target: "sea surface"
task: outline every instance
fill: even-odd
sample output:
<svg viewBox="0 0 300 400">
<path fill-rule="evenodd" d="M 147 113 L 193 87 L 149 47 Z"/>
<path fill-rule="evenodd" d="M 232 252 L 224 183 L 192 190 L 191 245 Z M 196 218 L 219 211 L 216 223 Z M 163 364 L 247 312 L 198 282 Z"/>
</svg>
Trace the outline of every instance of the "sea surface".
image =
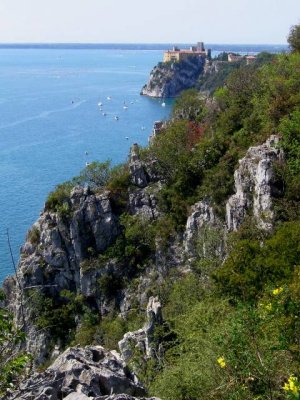
<svg viewBox="0 0 300 400">
<path fill-rule="evenodd" d="M 166 101 L 166 106 L 162 108 L 161 101 L 140 96 L 140 90 L 148 79 L 150 70 L 162 57 L 163 51 L 172 45 L 121 45 L 111 44 L 103 45 L 43 44 L 11 45 L 0 44 L 0 284 L 8 274 L 14 273 L 7 238 L 8 229 L 14 261 L 18 263 L 19 249 L 24 242 L 26 232 L 38 217 L 43 208 L 47 195 L 57 184 L 67 180 L 78 174 L 88 162 L 95 160 L 103 161 L 110 159 L 115 164 L 126 161 L 131 143 L 138 143 L 145 146 L 155 120 L 168 118 L 172 105 L 172 101 Z M 264 50 L 275 52 L 285 50 L 287 46 L 223 45 L 212 45 L 213 54 L 227 50 L 252 54 Z M 103 105 L 100 111 L 99 102 Z M 124 109 L 124 103 L 128 108 Z"/>
</svg>

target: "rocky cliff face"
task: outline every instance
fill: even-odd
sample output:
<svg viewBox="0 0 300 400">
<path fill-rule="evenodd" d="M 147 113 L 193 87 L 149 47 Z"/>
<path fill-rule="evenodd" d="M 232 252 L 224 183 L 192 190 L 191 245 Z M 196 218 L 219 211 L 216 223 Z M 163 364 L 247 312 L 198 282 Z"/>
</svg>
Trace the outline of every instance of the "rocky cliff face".
<svg viewBox="0 0 300 400">
<path fill-rule="evenodd" d="M 191 57 L 186 60 L 172 63 L 159 63 L 151 72 L 149 81 L 142 89 L 141 94 L 152 97 L 167 98 L 175 97 L 182 91 L 190 88 L 194 86 L 199 76 L 202 72 L 205 64 L 205 57 Z"/>
<path fill-rule="evenodd" d="M 226 207 L 226 217 L 228 230 L 237 230 L 243 222 L 247 213 L 252 212 L 256 220 L 259 227 L 267 230 L 271 228 L 274 215 L 272 208 L 272 198 L 279 190 L 274 179 L 274 163 L 282 159 L 283 155 L 278 146 L 279 138 L 273 134 L 263 145 L 249 148 L 245 157 L 240 160 L 240 164 L 234 175 L 236 192 L 228 201 Z"/>
<path fill-rule="evenodd" d="M 34 355 L 37 364 L 42 363 L 51 353 L 52 349 L 49 345 L 51 338 L 45 329 L 37 328 L 35 322 L 38 317 L 35 311 L 36 306 L 33 301 L 34 293 L 55 301 L 60 298 L 62 291 L 66 290 L 76 295 L 81 294 L 88 306 L 102 315 L 106 314 L 112 307 L 120 309 L 126 297 L 126 288 L 118 290 L 113 299 L 101 290 L 98 282 L 101 277 L 113 276 L 115 281 L 121 280 L 129 273 L 126 264 L 117 261 L 113 258 L 99 263 L 95 256 L 102 254 L 115 240 L 121 232 L 119 217 L 110 192 L 103 190 L 99 193 L 95 193 L 87 188 L 75 187 L 72 191 L 67 204 L 67 212 L 63 213 L 45 209 L 37 221 L 28 233 L 26 242 L 21 250 L 21 259 L 18 269 L 18 277 L 10 277 L 5 280 L 3 287 L 9 304 L 15 315 L 17 324 L 24 327 L 27 336 L 26 349 Z M 129 163 L 132 184 L 128 190 L 127 210 L 132 215 L 136 215 L 147 220 L 153 220 L 159 216 L 156 195 L 160 188 L 160 183 L 148 173 L 146 167 L 140 160 L 138 154 L 138 146 L 134 145 L 131 152 Z M 130 303 L 124 308 L 130 308 Z"/>
<path fill-rule="evenodd" d="M 64 399 L 73 400 L 86 400 L 90 399 L 101 400 L 111 399 L 120 400 L 134 400 L 136 396 L 145 396 L 145 391 L 138 381 L 135 375 L 129 372 L 119 354 L 113 351 L 109 352 L 100 346 L 90 346 L 83 348 L 69 348 L 55 360 L 55 361 L 45 372 L 33 374 L 29 379 L 22 383 L 19 389 L 5 396 L 3 400 L 15 399 L 56 400 Z"/>
<path fill-rule="evenodd" d="M 101 255 L 119 236 L 122 228 L 110 192 L 104 190 L 95 194 L 87 188 L 75 187 L 71 192 L 66 214 L 45 209 L 28 234 L 26 242 L 22 248 L 17 277 L 8 277 L 3 286 L 9 303 L 19 326 L 23 326 L 27 335 L 26 349 L 33 354 L 38 365 L 51 355 L 54 344 L 56 344 L 56 356 L 61 353 L 59 343 L 53 343 L 47 329 L 36 328 L 32 289 L 52 299 L 58 298 L 63 290 L 82 296 L 88 306 L 101 315 L 112 309 L 125 318 L 133 303 L 137 302 L 147 308 L 147 323 L 140 330 L 127 333 L 119 345 L 122 356 L 107 353 L 103 348 L 72 349 L 60 356 L 52 367 L 43 374 L 34 376 L 23 388 L 38 399 L 55 400 L 64 396 L 69 399 L 84 398 L 106 399 L 111 390 L 115 393 L 125 393 L 123 399 L 142 394 L 136 381 L 126 373 L 123 363 L 131 359 L 133 349 L 138 348 L 146 358 L 160 350 L 151 343 L 155 326 L 162 323 L 161 305 L 158 298 L 147 296 L 147 290 L 152 282 L 158 287 L 169 269 L 176 268 L 183 272 L 190 268 L 195 257 L 204 259 L 213 255 L 222 259 L 225 254 L 226 232 L 239 228 L 248 213 L 252 213 L 261 229 L 271 229 L 273 219 L 272 198 L 278 190 L 273 173 L 274 164 L 283 157 L 277 146 L 279 137 L 273 136 L 265 143 L 249 149 L 235 173 L 236 194 L 229 198 L 226 207 L 226 221 L 222 221 L 214 212 L 213 204 L 208 200 L 197 202 L 191 209 L 184 233 L 173 238 L 168 245 L 162 246 L 157 237 L 155 253 L 142 273 L 135 277 L 138 284 L 132 289 L 130 285 L 118 289 L 113 296 L 101 291 L 98 282 L 103 275 L 123 278 L 127 273 L 127 265 L 112 258 L 93 264 L 91 254 Z M 158 207 L 157 196 L 163 184 L 149 166 L 140 160 L 138 145 L 133 145 L 129 162 L 132 184 L 128 190 L 127 211 L 150 222 L 160 217 L 161 213 Z M 63 381 L 62 386 L 54 386 L 49 390 L 49 379 Z M 30 385 L 35 388 L 31 393 L 28 389 Z M 208 237 L 213 237 L 213 241 L 209 242 Z M 123 389 L 116 391 L 117 386 Z"/>
</svg>

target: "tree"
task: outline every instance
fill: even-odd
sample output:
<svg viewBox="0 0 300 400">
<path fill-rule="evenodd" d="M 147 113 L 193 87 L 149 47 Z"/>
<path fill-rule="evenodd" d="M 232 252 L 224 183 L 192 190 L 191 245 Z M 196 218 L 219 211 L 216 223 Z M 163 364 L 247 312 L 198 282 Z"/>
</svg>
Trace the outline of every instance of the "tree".
<svg viewBox="0 0 300 400">
<path fill-rule="evenodd" d="M 295 52 L 300 52 L 300 25 L 293 25 L 290 29 L 290 31 L 287 40 L 292 51 Z"/>
<path fill-rule="evenodd" d="M 105 186 L 108 182 L 110 177 L 110 161 L 108 160 L 104 162 L 99 162 L 95 161 L 89 164 L 81 171 L 80 175 L 77 179 L 79 184 L 86 184 L 92 187 L 101 187 Z"/>
</svg>

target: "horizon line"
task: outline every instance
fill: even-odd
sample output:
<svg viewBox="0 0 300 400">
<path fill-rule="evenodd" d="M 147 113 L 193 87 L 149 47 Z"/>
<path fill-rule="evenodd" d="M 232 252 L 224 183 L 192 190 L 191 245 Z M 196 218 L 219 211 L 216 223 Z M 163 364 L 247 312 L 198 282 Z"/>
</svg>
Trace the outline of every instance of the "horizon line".
<svg viewBox="0 0 300 400">
<path fill-rule="evenodd" d="M 21 45 L 19 46 L 28 45 L 163 45 L 167 44 L 168 45 L 172 44 L 191 45 L 195 43 L 189 42 L 0 42 L 0 46 L 5 45 L 3 46 L 7 46 L 14 45 L 12 46 Z M 225 43 L 219 42 L 221 43 L 206 43 L 206 46 L 211 45 L 209 46 L 222 45 L 244 45 L 249 46 L 253 45 L 258 46 L 265 46 L 263 45 L 272 46 L 284 46 L 288 47 L 288 43 L 233 43 L 227 42 L 229 43 Z"/>
</svg>

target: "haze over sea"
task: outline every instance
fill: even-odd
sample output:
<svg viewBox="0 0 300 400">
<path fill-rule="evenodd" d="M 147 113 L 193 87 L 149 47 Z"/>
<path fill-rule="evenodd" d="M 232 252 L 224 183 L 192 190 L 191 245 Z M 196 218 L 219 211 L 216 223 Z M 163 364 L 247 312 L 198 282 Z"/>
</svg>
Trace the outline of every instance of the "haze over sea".
<svg viewBox="0 0 300 400">
<path fill-rule="evenodd" d="M 17 263 L 20 247 L 24 241 L 26 232 L 42 211 L 47 194 L 58 184 L 79 174 L 87 162 L 94 160 L 104 161 L 111 158 L 113 164 L 126 161 L 130 145 L 135 142 L 145 146 L 155 120 L 168 118 L 171 108 L 171 101 L 167 101 L 166 107 L 162 107 L 159 100 L 139 96 L 140 89 L 148 79 L 150 71 L 155 64 L 162 59 L 162 51 L 172 45 L 113 45 L 11 45 L 0 44 L 0 216 L 0 284 L 7 274 L 14 273 L 7 243 L 6 231 L 8 227 L 14 256 Z M 256 53 L 264 50 L 275 52 L 286 49 L 286 46 L 224 45 L 212 45 L 213 55 L 220 51 L 227 51 Z M 103 102 L 102 111 L 99 110 L 98 102 Z M 129 108 L 123 109 L 124 101 Z M 108 113 L 103 117 L 102 112 Z M 118 122 L 114 117 L 119 116 Z"/>
</svg>

